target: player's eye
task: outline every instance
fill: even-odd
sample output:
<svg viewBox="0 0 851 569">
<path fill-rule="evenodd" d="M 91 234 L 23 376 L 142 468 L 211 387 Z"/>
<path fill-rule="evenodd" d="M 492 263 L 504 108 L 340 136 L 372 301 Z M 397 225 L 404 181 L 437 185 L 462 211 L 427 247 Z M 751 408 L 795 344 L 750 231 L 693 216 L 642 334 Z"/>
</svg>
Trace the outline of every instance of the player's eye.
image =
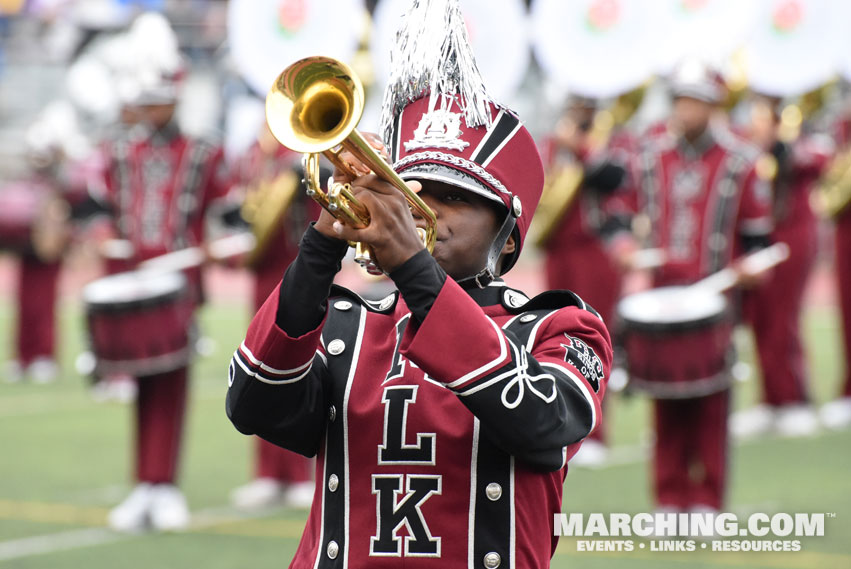
<svg viewBox="0 0 851 569">
<path fill-rule="evenodd" d="M 444 201 L 453 202 L 453 201 L 458 202 L 464 202 L 468 201 L 466 196 L 464 192 L 458 191 L 456 192 L 447 192 L 444 196 Z"/>
</svg>

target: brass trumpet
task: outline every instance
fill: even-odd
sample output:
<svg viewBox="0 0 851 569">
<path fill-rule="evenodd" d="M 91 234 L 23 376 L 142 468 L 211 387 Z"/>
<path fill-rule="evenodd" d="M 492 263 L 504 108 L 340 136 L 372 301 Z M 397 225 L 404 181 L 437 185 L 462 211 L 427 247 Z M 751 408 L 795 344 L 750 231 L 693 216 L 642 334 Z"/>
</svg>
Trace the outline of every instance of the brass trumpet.
<svg viewBox="0 0 851 569">
<path fill-rule="evenodd" d="M 266 119 L 272 133 L 281 144 L 297 152 L 304 153 L 303 164 L 308 195 L 343 223 L 355 228 L 363 228 L 370 224 L 370 215 L 365 206 L 354 197 L 350 184 L 331 183 L 327 193 L 322 191 L 320 182 L 319 155 L 324 155 L 338 168 L 355 178 L 358 173 L 338 155 L 345 149 L 382 179 L 390 183 L 403 193 L 411 208 L 427 221 L 427 229 L 417 229 L 425 246 L 431 253 L 434 247 L 436 218 L 434 212 L 405 183 L 356 128 L 364 110 L 364 95 L 362 83 L 348 66 L 332 58 L 315 56 L 299 60 L 287 67 L 277 78 L 266 98 Z M 356 260 L 373 272 L 377 267 L 368 256 L 369 250 L 361 244 L 355 244 L 357 251 Z"/>
<path fill-rule="evenodd" d="M 835 219 L 851 205 L 851 148 L 837 154 L 828 167 L 818 185 L 818 191 L 813 196 L 815 209 L 826 217 Z"/>
</svg>

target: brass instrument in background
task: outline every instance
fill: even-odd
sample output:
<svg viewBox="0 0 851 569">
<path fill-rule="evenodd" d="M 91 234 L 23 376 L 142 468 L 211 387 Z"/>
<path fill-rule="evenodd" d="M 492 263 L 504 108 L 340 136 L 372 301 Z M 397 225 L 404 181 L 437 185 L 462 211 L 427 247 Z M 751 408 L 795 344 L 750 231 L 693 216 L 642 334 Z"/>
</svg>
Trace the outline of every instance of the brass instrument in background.
<svg viewBox="0 0 851 569">
<path fill-rule="evenodd" d="M 286 68 L 277 78 L 266 98 L 266 118 L 271 132 L 280 143 L 294 151 L 304 153 L 303 162 L 308 195 L 340 221 L 354 228 L 363 228 L 370 224 L 369 210 L 353 196 L 351 185 L 332 182 L 327 193 L 321 190 L 319 160 L 320 155 L 324 155 L 338 168 L 354 177 L 358 175 L 339 155 L 345 149 L 380 177 L 401 191 L 412 209 L 427 221 L 427 229 L 417 229 L 425 246 L 431 253 L 434 247 L 436 218 L 434 212 L 405 183 L 356 128 L 364 109 L 364 94 L 361 82 L 351 69 L 341 62 L 331 58 L 316 56 L 297 61 Z M 374 274 L 379 269 L 370 258 L 368 248 L 355 243 L 357 251 L 356 260 Z"/>
<path fill-rule="evenodd" d="M 543 191 L 530 228 L 531 240 L 537 248 L 543 248 L 547 243 L 560 222 L 578 196 L 584 177 L 584 170 L 581 163 L 575 162 L 565 165 L 557 165 L 547 172 Z M 595 112 L 590 130 L 587 136 L 592 149 L 601 149 L 607 146 L 613 129 L 629 120 L 641 104 L 646 90 L 646 84 L 619 96 L 609 108 L 599 110 Z"/>
<path fill-rule="evenodd" d="M 537 248 L 542 248 L 546 245 L 557 226 L 577 197 L 584 177 L 583 167 L 580 163 L 576 162 L 554 168 L 547 172 L 543 191 L 530 228 L 532 235 L 532 242 Z"/>
<path fill-rule="evenodd" d="M 271 181 L 262 181 L 248 188 L 241 207 L 242 218 L 249 223 L 257 244 L 246 259 L 246 264 L 251 267 L 255 265 L 263 257 L 276 233 L 276 229 L 281 226 L 283 218 L 292 204 L 300 185 L 300 181 L 296 173 L 291 170 L 286 170 Z"/>
<path fill-rule="evenodd" d="M 815 209 L 824 216 L 836 219 L 851 203 L 851 149 L 847 149 L 835 156 L 819 183 L 816 192 L 813 196 Z"/>
</svg>

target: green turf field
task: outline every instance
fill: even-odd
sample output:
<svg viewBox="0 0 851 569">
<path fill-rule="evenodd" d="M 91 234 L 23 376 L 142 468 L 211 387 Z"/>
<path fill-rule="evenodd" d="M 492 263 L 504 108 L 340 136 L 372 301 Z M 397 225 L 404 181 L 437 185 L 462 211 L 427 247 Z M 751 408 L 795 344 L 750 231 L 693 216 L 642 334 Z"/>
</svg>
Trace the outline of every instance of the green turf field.
<svg viewBox="0 0 851 569">
<path fill-rule="evenodd" d="M 95 403 L 86 391 L 87 382 L 73 371 L 73 359 L 81 349 L 82 325 L 77 306 L 65 305 L 62 320 L 63 381 L 46 386 L 0 382 L 0 566 L 25 569 L 126 568 L 285 569 L 296 546 L 305 515 L 296 511 L 279 510 L 252 517 L 243 516 L 228 507 L 228 491 L 248 480 L 251 460 L 249 440 L 234 431 L 223 411 L 227 363 L 245 328 L 248 319 L 242 306 L 210 306 L 202 314 L 205 332 L 213 338 L 218 349 L 195 367 L 181 480 L 194 514 L 193 529 L 184 534 L 129 536 L 114 534 L 104 527 L 106 512 L 129 491 L 130 407 L 112 403 Z M 825 537 L 804 538 L 801 553 L 663 553 L 637 549 L 630 553 L 580 553 L 575 538 L 562 538 L 553 566 L 592 568 L 718 567 L 846 569 L 851 565 L 851 431 L 824 434 L 809 440 L 764 440 L 733 446 L 728 510 L 741 514 L 754 512 L 827 513 Z M 612 397 L 609 415 L 616 465 L 597 470 L 572 469 L 566 480 L 564 512 L 649 512 L 647 463 L 644 459 L 649 438 L 647 401 Z M 836 312 L 820 309 L 809 312 L 806 320 L 817 402 L 828 399 L 838 384 L 838 325 Z M 11 305 L 0 302 L 0 343 L 8 356 Z M 739 408 L 754 399 L 754 381 L 736 386 L 736 404 Z M 747 354 L 748 336 L 739 338 Z"/>
</svg>

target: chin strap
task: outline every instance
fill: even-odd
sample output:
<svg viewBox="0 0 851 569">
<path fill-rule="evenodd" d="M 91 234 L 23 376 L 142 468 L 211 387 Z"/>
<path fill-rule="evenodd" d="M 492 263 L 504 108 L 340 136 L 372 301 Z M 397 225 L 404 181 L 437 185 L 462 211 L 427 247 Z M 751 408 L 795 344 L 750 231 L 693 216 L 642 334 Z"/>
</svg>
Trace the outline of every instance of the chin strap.
<svg viewBox="0 0 851 569">
<path fill-rule="evenodd" d="M 493 241 L 489 250 L 485 267 L 475 275 L 456 281 L 463 286 L 474 285 L 479 288 L 485 288 L 499 276 L 497 270 L 496 266 L 503 248 L 508 240 L 516 224 L 516 215 L 512 210 L 506 217 Z"/>
</svg>

